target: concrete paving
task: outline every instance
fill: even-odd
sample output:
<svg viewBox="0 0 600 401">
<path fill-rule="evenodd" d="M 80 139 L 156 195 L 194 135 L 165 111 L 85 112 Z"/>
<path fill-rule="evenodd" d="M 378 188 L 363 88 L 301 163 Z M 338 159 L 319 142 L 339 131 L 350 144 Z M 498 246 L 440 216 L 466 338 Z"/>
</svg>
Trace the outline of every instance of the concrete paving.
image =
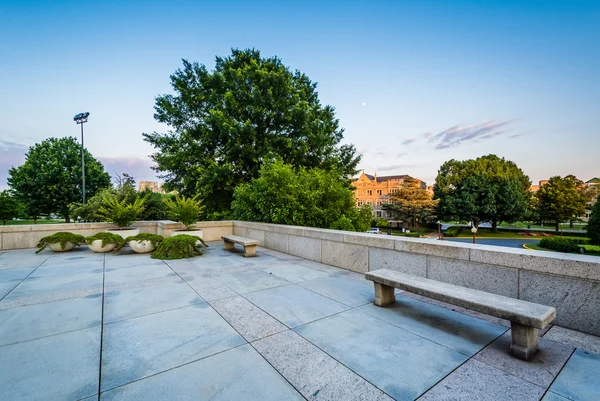
<svg viewBox="0 0 600 401">
<path fill-rule="evenodd" d="M 396 303 L 382 309 L 373 305 L 373 286 L 361 275 L 259 247 L 257 258 L 244 258 L 241 251 L 223 251 L 221 243 L 213 243 L 204 255 L 191 259 L 162 262 L 124 250 L 121 254 L 95 254 L 83 247 L 67 253 L 43 252 L 35 256 L 33 249 L 0 253 L 0 400 L 9 400 L 363 400 L 600 400 L 598 377 L 600 358 L 596 353 L 599 338 L 553 326 L 540 341 L 541 352 L 529 363 L 512 357 L 507 352 L 510 330 L 503 321 L 398 291 Z"/>
</svg>

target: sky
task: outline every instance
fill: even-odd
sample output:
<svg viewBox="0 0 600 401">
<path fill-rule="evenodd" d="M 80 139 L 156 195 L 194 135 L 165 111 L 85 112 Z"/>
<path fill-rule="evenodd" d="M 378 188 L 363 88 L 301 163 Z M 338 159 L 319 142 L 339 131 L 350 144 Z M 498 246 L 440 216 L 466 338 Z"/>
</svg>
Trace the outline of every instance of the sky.
<svg viewBox="0 0 600 401">
<path fill-rule="evenodd" d="M 172 92 L 169 77 L 187 59 L 214 68 L 215 56 L 227 56 L 233 48 L 257 48 L 264 57 L 276 55 L 291 69 L 303 71 L 316 83 L 321 103 L 334 106 L 344 132 L 344 143 L 353 143 L 362 155 L 361 170 L 376 175 L 409 174 L 432 184 L 440 166 L 448 159 L 464 160 L 492 153 L 516 162 L 534 182 L 556 175 L 574 174 L 585 181 L 600 174 L 600 0 L 404 1 L 132 1 L 0 1 L 0 189 L 6 188 L 7 169 L 22 164 L 28 147 L 49 137 L 80 136 L 72 116 L 85 110 L 91 113 L 85 128 L 85 146 L 113 174 L 127 172 L 138 180 L 157 180 L 149 156 L 155 150 L 142 139 L 142 132 L 166 132 L 169 128 L 153 120 L 155 96 Z"/>
</svg>

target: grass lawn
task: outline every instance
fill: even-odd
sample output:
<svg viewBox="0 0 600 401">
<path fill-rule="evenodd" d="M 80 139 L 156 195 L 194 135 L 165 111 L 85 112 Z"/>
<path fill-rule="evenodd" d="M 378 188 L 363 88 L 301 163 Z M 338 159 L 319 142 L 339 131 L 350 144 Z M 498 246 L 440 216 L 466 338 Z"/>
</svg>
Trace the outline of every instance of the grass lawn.
<svg viewBox="0 0 600 401">
<path fill-rule="evenodd" d="M 596 256 L 600 256 L 600 246 L 590 245 L 580 245 L 585 249 L 586 249 L 585 255 Z M 557 251 L 541 247 L 539 244 L 527 244 L 526 246 L 528 250 L 529 249 L 542 251 L 553 252 L 559 252 Z M 570 254 L 580 254 L 577 252 L 573 252 Z"/>
<path fill-rule="evenodd" d="M 32 220 L 10 220 L 6 222 L 6 225 L 30 225 L 37 224 Z M 54 219 L 50 220 L 44 219 L 38 219 L 37 222 L 38 225 L 43 224 L 55 224 L 64 223 L 64 219 Z"/>
<path fill-rule="evenodd" d="M 392 228 L 392 235 L 397 236 L 407 236 L 407 234 L 410 236 L 412 234 L 416 233 L 416 231 L 411 231 L 410 233 L 406 233 L 402 233 L 401 229 L 396 228 Z M 437 230 L 434 230 L 426 227 L 424 228 L 420 228 L 421 237 L 422 236 L 427 236 L 431 233 Z M 383 229 L 381 229 L 382 234 L 387 234 L 387 228 Z"/>
<path fill-rule="evenodd" d="M 477 231 L 476 238 L 488 238 L 511 239 L 541 239 L 545 237 L 541 236 L 533 236 L 519 235 L 518 233 L 509 231 L 500 231 L 496 233 L 492 232 L 491 229 L 486 228 L 482 228 Z M 465 228 L 462 232 L 457 238 L 472 238 L 472 234 L 469 228 Z M 563 238 L 574 238 L 581 239 L 581 237 L 577 237 L 565 235 L 564 234 Z M 555 236 L 560 236 L 560 234 L 558 235 L 555 234 Z"/>
</svg>

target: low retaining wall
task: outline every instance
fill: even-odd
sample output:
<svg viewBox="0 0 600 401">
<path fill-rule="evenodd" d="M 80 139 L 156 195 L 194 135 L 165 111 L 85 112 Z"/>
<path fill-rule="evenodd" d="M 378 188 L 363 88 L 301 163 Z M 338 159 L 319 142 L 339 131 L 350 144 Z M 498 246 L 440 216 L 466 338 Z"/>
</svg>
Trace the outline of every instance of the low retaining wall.
<svg viewBox="0 0 600 401">
<path fill-rule="evenodd" d="M 595 335 L 600 335 L 600 258 L 590 256 L 534 251 L 422 239 L 389 236 L 270 224 L 234 221 L 234 234 L 258 240 L 261 246 L 315 261 L 362 273 L 384 268 L 537 303 L 553 306 L 557 309 L 556 324 Z"/>
<path fill-rule="evenodd" d="M 41 238 L 55 233 L 61 231 L 65 231 L 83 235 L 89 236 L 113 227 L 110 223 L 70 223 L 68 224 L 40 224 L 32 225 L 0 226 L 0 250 L 9 250 L 18 249 L 35 248 Z M 139 221 L 134 223 L 132 227 L 139 228 L 140 232 L 159 234 L 166 237 L 170 235 L 172 231 L 185 228 L 181 223 L 168 220 L 162 221 Z M 196 226 L 203 229 L 203 238 L 208 241 L 220 240 L 221 235 L 233 234 L 233 221 L 218 221 L 216 222 L 198 222 Z"/>
</svg>

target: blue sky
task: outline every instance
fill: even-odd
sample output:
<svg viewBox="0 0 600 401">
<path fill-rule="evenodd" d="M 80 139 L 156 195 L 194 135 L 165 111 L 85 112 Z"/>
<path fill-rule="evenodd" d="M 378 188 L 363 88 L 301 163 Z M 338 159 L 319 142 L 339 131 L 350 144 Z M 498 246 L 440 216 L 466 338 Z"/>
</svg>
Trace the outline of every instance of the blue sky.
<svg viewBox="0 0 600 401">
<path fill-rule="evenodd" d="M 516 162 L 534 182 L 555 175 L 574 174 L 585 180 L 600 175 L 599 133 L 600 129 L 600 1 L 398 1 L 291 2 L 120 1 L 82 2 L 0 0 L 0 187 L 4 186 L 8 167 L 22 163 L 27 147 L 50 136 L 79 136 L 79 131 L 71 117 L 82 110 L 92 113 L 85 130 L 86 147 L 106 164 L 108 172 L 131 172 L 138 180 L 154 178 L 148 156 L 154 150 L 142 140 L 142 132 L 167 131 L 153 119 L 154 96 L 170 92 L 169 75 L 181 66 L 181 58 L 214 66 L 215 55 L 228 55 L 231 48 L 258 48 L 264 56 L 278 55 L 286 65 L 304 72 L 317 83 L 321 102 L 335 106 L 347 142 L 354 143 L 364 157 L 360 167 L 378 174 L 410 174 L 432 183 L 440 165 L 449 158 L 464 159 L 494 153 Z"/>
</svg>

